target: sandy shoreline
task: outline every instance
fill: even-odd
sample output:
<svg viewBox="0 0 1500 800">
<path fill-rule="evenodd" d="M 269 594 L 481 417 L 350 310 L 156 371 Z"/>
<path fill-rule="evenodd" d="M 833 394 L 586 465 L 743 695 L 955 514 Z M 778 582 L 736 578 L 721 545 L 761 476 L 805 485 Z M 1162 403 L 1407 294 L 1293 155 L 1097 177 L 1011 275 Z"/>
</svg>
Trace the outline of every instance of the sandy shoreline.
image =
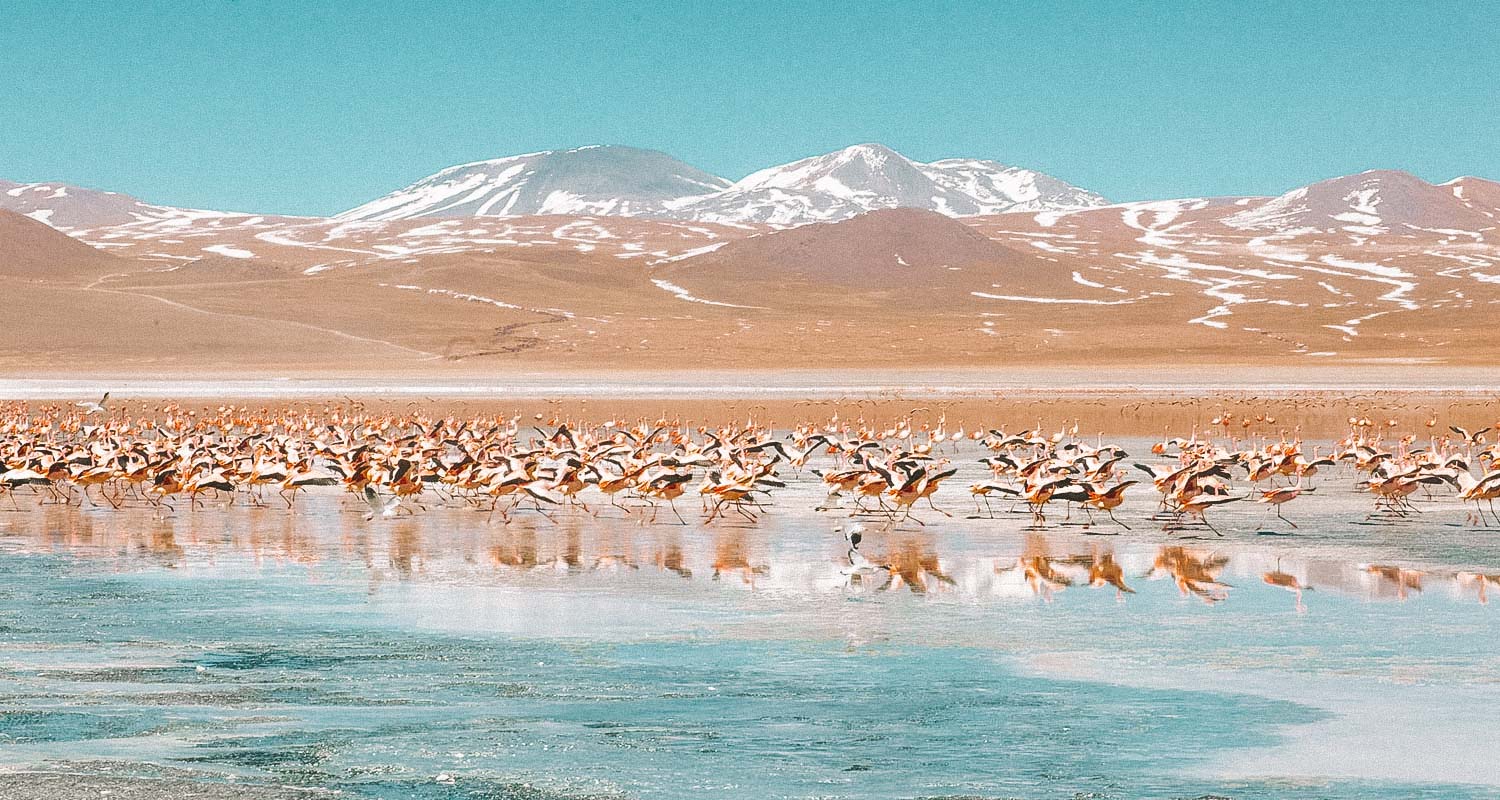
<svg viewBox="0 0 1500 800">
<path fill-rule="evenodd" d="M 0 372 L 0 400 L 90 396 L 109 389 L 146 397 L 305 397 L 361 395 L 476 397 L 670 397 L 827 399 L 845 396 L 870 397 L 892 394 L 937 397 L 991 396 L 997 393 L 1155 394 L 1200 395 L 1217 392 L 1288 394 L 1312 391 L 1387 391 L 1500 394 L 1500 372 L 1486 368 L 1401 364 L 1364 366 L 1288 367 L 1229 364 L 1171 368 L 1155 366 L 1056 366 L 1015 368 L 831 369 L 516 369 L 497 371 L 303 371 L 299 370 L 116 372 L 105 370 Z"/>
<path fill-rule="evenodd" d="M 744 424 L 748 419 L 777 429 L 803 423 L 824 424 L 833 421 L 881 426 L 909 419 L 918 431 L 940 427 L 949 432 L 998 429 L 1010 432 L 1040 428 L 1048 433 L 1076 426 L 1082 436 L 1187 436 L 1193 433 L 1240 438 L 1275 437 L 1334 440 L 1351 434 L 1350 418 L 1366 421 L 1366 434 L 1381 433 L 1388 437 L 1446 435 L 1450 424 L 1477 430 L 1500 422 L 1500 405 L 1495 395 L 1394 391 L 1359 393 L 1320 391 L 1287 392 L 1281 394 L 1230 392 L 1144 394 L 1140 392 L 1051 393 L 1035 392 L 940 397 L 891 391 L 882 395 L 815 398 L 708 396 L 622 396 L 581 394 L 552 396 L 471 396 L 358 393 L 314 396 L 291 393 L 255 396 L 226 395 L 210 396 L 112 394 L 110 406 L 117 415 L 154 418 L 168 403 L 203 414 L 230 404 L 256 409 L 325 410 L 336 406 L 375 415 L 473 418 L 518 416 L 537 425 L 676 420 L 690 427 Z M 76 393 L 0 403 L 37 410 L 48 405 L 68 405 L 99 393 Z"/>
<path fill-rule="evenodd" d="M 109 390 L 114 410 L 138 414 L 155 411 L 166 401 L 204 410 L 224 405 L 275 406 L 357 405 L 376 413 L 472 416 L 490 415 L 600 422 L 608 419 L 677 418 L 710 426 L 752 418 L 771 425 L 826 421 L 836 413 L 842 421 L 883 421 L 906 417 L 944 427 L 1053 428 L 1078 424 L 1080 431 L 1113 435 L 1186 435 L 1195 429 L 1240 435 L 1296 435 L 1337 438 L 1349 433 L 1351 417 L 1400 434 L 1444 433 L 1450 423 L 1476 429 L 1500 422 L 1500 373 L 1490 370 L 1410 365 L 1356 370 L 1332 365 L 1318 370 L 1234 366 L 1175 370 L 1142 367 L 1064 368 L 1006 371 L 987 369 L 868 370 L 597 370 L 454 374 L 289 374 L 274 376 L 244 372 L 173 374 L 54 373 L 0 378 L 0 401 L 39 406 L 92 400 Z"/>
</svg>

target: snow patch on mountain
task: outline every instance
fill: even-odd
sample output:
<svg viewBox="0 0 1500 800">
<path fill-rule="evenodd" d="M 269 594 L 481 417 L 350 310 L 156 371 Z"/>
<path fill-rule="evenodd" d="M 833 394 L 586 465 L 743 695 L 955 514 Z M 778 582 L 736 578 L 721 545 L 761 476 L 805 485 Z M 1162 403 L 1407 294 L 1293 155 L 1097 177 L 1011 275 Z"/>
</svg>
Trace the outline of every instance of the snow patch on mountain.
<svg viewBox="0 0 1500 800">
<path fill-rule="evenodd" d="M 934 211 L 954 218 L 1017 211 L 1037 211 L 1104 205 L 1104 198 L 1038 172 L 977 159 L 948 159 L 927 163 L 915 162 L 880 144 L 860 144 L 830 153 L 755 172 L 722 191 L 668 203 L 667 210 L 679 218 L 725 223 L 758 223 L 785 226 L 846 219 L 875 209 L 912 208 Z"/>
<path fill-rule="evenodd" d="M 1454 188 L 1455 181 L 1440 187 L 1405 172 L 1390 170 L 1372 170 L 1354 175 L 1340 177 L 1297 188 L 1255 207 L 1226 217 L 1223 222 L 1231 228 L 1275 230 L 1285 232 L 1308 231 L 1340 231 L 1360 236 L 1442 228 L 1467 232 L 1477 232 L 1493 225 L 1493 218 Z"/>
<path fill-rule="evenodd" d="M 1102 205 L 1103 198 L 1038 172 L 977 159 L 949 159 L 922 164 L 879 144 L 864 144 L 756 172 L 732 184 L 658 152 L 625 147 L 599 146 L 527 154 L 452 166 L 405 188 L 339 215 L 338 219 L 382 221 L 428 217 L 543 215 L 554 214 L 657 218 L 739 225 L 758 223 L 785 226 L 844 219 L 872 210 L 897 207 L 926 209 L 957 217 L 1025 210 L 1036 211 Z"/>
<path fill-rule="evenodd" d="M 23 214 L 64 232 L 75 234 L 88 229 L 193 216 L 214 215 L 222 212 L 201 211 L 149 204 L 129 195 L 72 186 L 55 182 L 35 183 L 18 183 L 0 180 L 0 208 Z"/>
</svg>

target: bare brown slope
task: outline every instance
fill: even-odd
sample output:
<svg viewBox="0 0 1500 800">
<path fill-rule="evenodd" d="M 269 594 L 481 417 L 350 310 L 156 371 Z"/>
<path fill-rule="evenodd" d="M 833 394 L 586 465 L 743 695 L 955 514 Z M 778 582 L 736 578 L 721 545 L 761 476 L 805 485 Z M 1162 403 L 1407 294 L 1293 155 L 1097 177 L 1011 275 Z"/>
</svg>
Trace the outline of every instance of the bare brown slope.
<svg viewBox="0 0 1500 800">
<path fill-rule="evenodd" d="M 714 252 L 657 267 L 652 276 L 671 281 L 700 296 L 722 302 L 778 307 L 826 302 L 831 297 L 889 305 L 890 309 L 907 308 L 913 299 L 940 296 L 948 303 L 975 303 L 973 292 L 1067 297 L 1092 296 L 1097 291 L 1077 284 L 1058 263 L 992 240 L 963 222 L 933 212 L 911 209 L 873 211 L 841 222 L 809 225 L 730 242 Z"/>
<path fill-rule="evenodd" d="M 13 279 L 62 283 L 88 282 L 110 273 L 128 271 L 134 267 L 29 217 L 10 211 L 0 210 L 0 276 Z"/>
<path fill-rule="evenodd" d="M 1272 200 L 1257 209 L 1225 218 L 1231 226 L 1249 228 L 1310 228 L 1320 230 L 1336 230 L 1351 225 L 1386 227 L 1400 232 L 1410 228 L 1479 231 L 1493 226 L 1493 219 L 1480 213 L 1453 194 L 1450 187 L 1436 186 L 1408 173 L 1395 170 L 1374 170 L 1331 179 L 1297 189 Z"/>
<path fill-rule="evenodd" d="M 351 334 L 313 323 L 266 319 L 252 303 L 225 311 L 182 303 L 175 297 L 147 296 L 100 286 L 92 288 L 37 282 L 13 282 L 0 289 L 5 304 L 0 326 L 0 374 L 35 375 L 40 372 L 76 374 L 115 372 L 199 375 L 242 370 L 271 376 L 286 370 L 324 370 L 332 368 L 404 369 L 429 355 L 385 340 Z"/>
<path fill-rule="evenodd" d="M 1469 208 L 1486 217 L 1500 222 L 1500 183 L 1470 176 L 1466 176 L 1442 185 Z"/>
<path fill-rule="evenodd" d="M 50 234 L 47 240 L 110 266 L 103 278 L 62 282 L 0 277 L 7 325 L 0 338 L 0 372 L 135 370 L 185 373 L 349 370 L 363 374 L 500 374 L 508 370 L 993 367 L 1011 373 L 1072 364 L 1091 374 L 1102 365 L 1493 363 L 1500 339 L 1491 317 L 1500 300 L 1500 247 L 1476 235 L 1438 230 L 1279 231 L 1272 235 L 1222 226 L 1223 208 L 1253 209 L 1267 200 L 1201 200 L 1129 204 L 1086 212 L 1003 215 L 959 222 L 923 212 L 889 212 L 721 244 L 716 232 L 663 224 L 628 230 L 602 219 L 454 221 L 414 228 L 394 226 L 277 231 L 237 227 L 233 246 L 253 252 L 251 259 L 208 256 L 187 262 L 213 240 L 165 232 L 134 250 L 112 248 L 125 238 L 101 238 L 108 255 L 77 250 L 80 244 Z M 29 235 L 45 233 L 26 220 L 9 222 Z"/>
<path fill-rule="evenodd" d="M 747 238 L 727 244 L 713 253 L 682 261 L 660 271 L 666 274 L 755 266 L 756 272 L 743 276 L 748 280 L 794 280 L 853 287 L 909 283 L 916 276 L 930 277 L 947 268 L 1020 261 L 1017 252 L 988 238 L 959 221 L 934 212 L 912 209 L 878 210 L 840 222 L 812 224 Z"/>
</svg>

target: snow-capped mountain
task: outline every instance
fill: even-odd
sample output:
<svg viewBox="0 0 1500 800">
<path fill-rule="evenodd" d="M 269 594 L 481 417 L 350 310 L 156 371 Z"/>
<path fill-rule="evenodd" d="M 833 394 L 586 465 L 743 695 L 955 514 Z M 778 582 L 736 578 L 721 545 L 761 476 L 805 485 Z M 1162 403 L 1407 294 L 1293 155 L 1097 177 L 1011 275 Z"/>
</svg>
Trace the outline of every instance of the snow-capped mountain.
<svg viewBox="0 0 1500 800">
<path fill-rule="evenodd" d="M 918 208 L 957 217 L 1021 211 L 1104 205 L 1104 198 L 1069 185 L 1044 174 L 983 160 L 949 159 L 926 163 L 915 162 L 881 144 L 862 144 L 753 173 L 723 191 L 667 204 L 675 216 L 709 222 L 790 225 L 845 219 L 872 210 L 890 208 Z"/>
<path fill-rule="evenodd" d="M 67 232 L 147 221 L 221 214 L 149 204 L 129 195 L 78 187 L 60 183 L 15 183 L 0 179 L 0 209 L 13 211 Z"/>
<path fill-rule="evenodd" d="M 665 202 L 724 189 L 730 182 L 701 171 L 658 151 L 619 146 L 591 146 L 561 151 L 545 151 L 459 165 L 442 170 L 407 187 L 338 215 L 339 219 L 384 221 L 423 217 L 506 216 L 563 214 L 611 216 L 662 216 Z"/>
<path fill-rule="evenodd" d="M 614 146 L 598 146 L 528 154 L 455 166 L 338 216 L 348 220 L 392 220 L 424 217 L 507 216 L 554 214 L 642 217 L 735 224 L 762 223 L 784 226 L 843 219 L 871 210 L 897 207 L 926 209 L 957 217 L 1025 210 L 1047 210 L 1104 204 L 1103 198 L 1041 173 L 982 160 L 950 159 L 926 164 L 915 162 L 879 144 L 865 144 L 757 172 L 733 184 L 656 151 Z"/>
<path fill-rule="evenodd" d="M 973 199 L 977 205 L 976 215 L 1011 212 L 1052 210 L 1101 206 L 1109 202 L 1096 193 L 1073 186 L 1047 174 L 986 160 L 964 159 L 944 159 L 918 165 L 927 176 L 940 186 Z"/>
<path fill-rule="evenodd" d="M 1332 231 L 1341 230 L 1364 234 L 1428 230 L 1479 230 L 1495 226 L 1495 220 L 1483 211 L 1494 192 L 1494 183 L 1472 178 L 1460 179 L 1439 187 L 1403 171 L 1373 170 L 1331 179 L 1294 189 L 1261 205 L 1227 217 L 1223 222 L 1233 228 L 1291 231 L 1302 230 Z"/>
</svg>

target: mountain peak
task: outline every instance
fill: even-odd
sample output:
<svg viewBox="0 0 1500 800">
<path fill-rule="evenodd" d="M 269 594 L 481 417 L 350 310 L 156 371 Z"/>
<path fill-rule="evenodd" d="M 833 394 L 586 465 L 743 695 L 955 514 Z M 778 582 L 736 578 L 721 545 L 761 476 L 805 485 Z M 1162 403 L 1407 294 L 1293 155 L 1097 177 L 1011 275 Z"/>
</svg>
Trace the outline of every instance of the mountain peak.
<svg viewBox="0 0 1500 800">
<path fill-rule="evenodd" d="M 659 151 L 616 145 L 591 145 L 564 150 L 548 150 L 451 166 L 400 190 L 338 215 L 341 220 L 391 220 L 421 217 L 510 216 L 541 214 L 584 214 L 626 216 L 660 216 L 667 201 L 724 189 L 730 182 L 679 161 Z"/>
<path fill-rule="evenodd" d="M 892 159 L 910 160 L 888 146 L 878 143 L 862 143 L 849 146 L 832 154 L 847 160 L 859 159 L 879 163 Z"/>
<path fill-rule="evenodd" d="M 906 181 L 920 181 L 920 173 L 916 164 L 890 148 L 877 144 L 859 144 L 821 155 L 813 156 L 755 172 L 734 184 L 732 190 L 743 191 L 771 188 L 816 190 L 843 197 L 849 197 L 861 192 L 880 192 Z"/>
<path fill-rule="evenodd" d="M 758 171 L 734 183 L 703 172 L 658 151 L 619 145 L 590 145 L 564 150 L 550 150 L 467 163 L 446 168 L 405 188 L 337 216 L 344 220 L 392 220 L 422 217 L 509 216 L 555 214 L 650 217 L 731 224 L 760 223 L 785 226 L 844 219 L 881 208 L 919 208 L 954 216 L 1099 205 L 1105 200 L 1046 175 L 989 161 L 959 158 L 923 165 L 880 143 L 867 142 Z"/>
<path fill-rule="evenodd" d="M 923 165 L 879 143 L 863 143 L 752 173 L 723 192 L 670 205 L 677 215 L 707 221 L 731 223 L 756 222 L 782 226 L 846 219 L 870 211 L 889 208 L 922 208 L 952 217 L 1101 205 L 1103 198 L 1037 172 L 976 159 L 951 159 Z"/>
<path fill-rule="evenodd" d="M 1341 230 L 1362 234 L 1385 232 L 1395 229 L 1478 229 L 1489 221 L 1486 216 L 1472 209 L 1447 186 L 1437 186 L 1402 170 L 1374 169 L 1351 175 L 1335 177 L 1291 190 L 1258 207 L 1227 217 L 1225 223 L 1236 228 L 1295 230 Z"/>
<path fill-rule="evenodd" d="M 1335 181 L 1350 178 L 1360 178 L 1396 181 L 1403 182 L 1427 182 L 1407 171 L 1395 169 L 1375 168 L 1359 172 L 1351 176 L 1329 179 Z"/>
</svg>

